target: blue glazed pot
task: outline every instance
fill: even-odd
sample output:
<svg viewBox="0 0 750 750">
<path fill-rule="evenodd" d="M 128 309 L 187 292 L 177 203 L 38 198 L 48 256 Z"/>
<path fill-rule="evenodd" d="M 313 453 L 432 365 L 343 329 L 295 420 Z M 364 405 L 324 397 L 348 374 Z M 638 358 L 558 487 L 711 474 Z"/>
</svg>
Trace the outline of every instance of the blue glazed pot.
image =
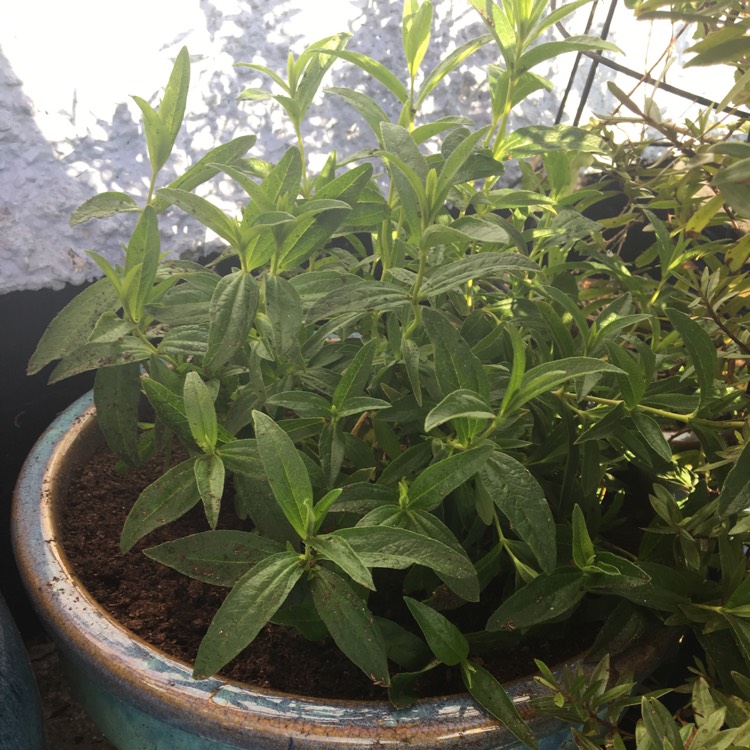
<svg viewBox="0 0 750 750">
<path fill-rule="evenodd" d="M 0 595 L 0 748 L 19 750 L 44 750 L 44 732 L 39 697 L 36 684 L 23 642 L 4 599 Z"/>
<path fill-rule="evenodd" d="M 96 724 L 119 750 L 350 750 L 368 748 L 406 748 L 418 750 L 520 750 L 524 747 L 502 726 L 482 712 L 467 694 L 421 701 L 407 710 L 396 710 L 387 703 L 324 701 L 258 689 L 220 679 L 193 680 L 190 667 L 161 653 L 114 621 L 75 579 L 58 539 L 55 509 L 70 478 L 101 442 L 90 394 L 77 401 L 50 426 L 28 458 L 17 485 L 13 513 L 14 546 L 21 573 L 38 610 L 65 659 L 74 690 Z M 564 723 L 535 715 L 529 701 L 537 686 L 530 677 L 505 685 L 522 715 L 531 722 L 541 750 L 565 748 L 570 735 Z M 652 641 L 619 658 L 616 669 L 638 673 L 657 659 L 663 644 Z"/>
</svg>

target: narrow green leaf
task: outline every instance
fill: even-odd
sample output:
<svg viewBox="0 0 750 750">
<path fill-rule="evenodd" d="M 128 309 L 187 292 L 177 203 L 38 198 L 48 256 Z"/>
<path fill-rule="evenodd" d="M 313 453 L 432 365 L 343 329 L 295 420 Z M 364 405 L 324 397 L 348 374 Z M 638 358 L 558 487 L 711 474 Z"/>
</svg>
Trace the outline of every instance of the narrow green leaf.
<svg viewBox="0 0 750 750">
<path fill-rule="evenodd" d="M 372 614 L 363 601 L 352 589 L 342 577 L 322 567 L 318 567 L 312 582 L 313 601 L 317 611 L 340 650 L 375 683 L 387 687 L 390 683 L 387 660 L 387 649 L 381 632 Z"/>
<path fill-rule="evenodd" d="M 194 466 L 196 485 L 204 505 L 206 517 L 211 529 L 215 529 L 218 522 L 225 479 L 225 469 L 222 459 L 216 453 L 197 457 Z"/>
<path fill-rule="evenodd" d="M 579 569 L 585 570 L 593 563 L 595 556 L 594 546 L 587 529 L 585 519 L 580 506 L 576 504 L 573 510 L 572 522 L 573 538 L 573 545 L 572 550 L 574 562 Z"/>
<path fill-rule="evenodd" d="M 142 492 L 133 506 L 127 518 L 121 535 L 120 544 L 121 553 L 127 552 L 135 545 L 137 541 L 155 529 L 180 517 L 195 506 L 200 500 L 200 495 L 195 481 L 194 466 L 195 459 L 188 459 L 169 470 Z"/>
<path fill-rule="evenodd" d="M 408 100 L 408 94 L 403 85 L 396 76 L 381 63 L 363 54 L 346 50 L 320 50 L 322 53 L 343 59 L 359 67 L 370 76 L 381 83 L 403 104 Z"/>
<path fill-rule="evenodd" d="M 539 271 L 539 265 L 516 253 L 504 252 L 485 252 L 472 255 L 439 267 L 429 275 L 421 289 L 421 297 L 433 296 L 458 288 L 471 279 L 496 278 L 509 273 L 525 273 Z M 486 222 L 493 232 L 499 232 L 507 241 L 507 234 L 500 228 L 490 222 Z M 472 235 L 474 229 L 481 230 L 476 220 L 472 224 Z M 464 221 L 461 225 L 463 231 L 470 228 Z M 477 238 L 466 236 L 473 241 Z M 493 241 L 499 241 L 496 236 Z M 456 221 L 453 226 L 459 225 Z"/>
<path fill-rule="evenodd" d="M 245 135 L 233 139 L 210 150 L 184 173 L 168 184 L 166 188 L 179 189 L 189 192 L 213 177 L 223 168 L 231 165 L 241 157 L 253 146 L 257 139 L 255 135 Z M 164 197 L 156 196 L 151 205 L 158 214 L 172 204 Z"/>
<path fill-rule="evenodd" d="M 392 407 L 388 401 L 376 398 L 364 396 L 359 397 L 355 396 L 347 399 L 336 412 L 337 416 L 342 418 L 348 416 L 356 414 L 360 414 L 366 411 L 374 411 Z"/>
<path fill-rule="evenodd" d="M 164 140 L 160 144 L 160 153 L 164 163 L 169 157 L 183 120 L 185 111 L 190 79 L 190 61 L 187 47 L 182 47 L 176 58 L 163 98 L 159 106 L 158 115 L 165 128 Z"/>
<path fill-rule="evenodd" d="M 333 394 L 332 403 L 337 409 L 341 408 L 346 401 L 352 397 L 362 395 L 371 377 L 373 359 L 377 344 L 377 340 L 370 340 L 358 350 L 354 357 L 345 370 Z"/>
<path fill-rule="evenodd" d="M 429 536 L 407 529 L 393 526 L 375 525 L 341 529 L 334 534 L 345 539 L 368 568 L 381 568 L 404 569 L 412 565 L 422 565 L 431 569 L 440 575 L 467 579 L 477 576 L 472 564 L 463 549 L 457 549 Z"/>
<path fill-rule="evenodd" d="M 98 425 L 104 435 L 108 445 L 124 461 L 133 467 L 140 462 L 138 448 L 138 425 L 139 419 L 138 408 L 141 394 L 140 387 L 140 367 L 137 363 L 112 367 L 107 367 L 97 370 L 94 385 L 94 403 L 96 408 Z"/>
<path fill-rule="evenodd" d="M 731 515 L 738 513 L 750 507 L 750 443 L 746 443 L 735 464 L 729 472 L 724 481 L 718 500 L 718 513 L 723 520 Z"/>
<path fill-rule="evenodd" d="M 125 193 L 108 191 L 101 193 L 89 199 L 73 211 L 70 217 L 69 223 L 71 227 L 84 223 L 92 219 L 108 218 L 122 212 L 136 212 L 140 210 L 133 198 Z"/>
<path fill-rule="evenodd" d="M 554 570 L 557 560 L 556 527 L 543 488 L 525 466 L 507 454 L 495 451 L 480 470 L 479 474 L 482 484 L 496 506 L 506 517 L 514 534 L 529 545 L 531 551 L 545 573 L 550 573 Z"/>
<path fill-rule="evenodd" d="M 534 750 L 538 747 L 533 732 L 526 722 L 522 719 L 512 701 L 501 684 L 485 669 L 474 663 L 464 663 L 462 673 L 465 686 L 474 699 L 487 711 L 506 726 L 513 735 L 525 746 Z"/>
<path fill-rule="evenodd" d="M 667 314 L 671 323 L 680 335 L 687 351 L 697 379 L 702 405 L 714 393 L 714 378 L 717 371 L 718 358 L 716 348 L 710 336 L 699 324 L 684 313 L 674 309 L 667 309 Z"/>
<path fill-rule="evenodd" d="M 175 205 L 198 220 L 203 225 L 218 235 L 235 248 L 240 248 L 241 244 L 238 224 L 235 220 L 225 215 L 223 211 L 206 199 L 180 188 L 165 187 L 158 190 L 156 196 L 170 205 Z"/>
<path fill-rule="evenodd" d="M 422 406 L 422 395 L 420 369 L 420 352 L 419 347 L 412 339 L 404 338 L 401 342 L 401 353 L 403 358 L 404 364 L 414 397 L 418 405 Z"/>
<path fill-rule="evenodd" d="M 607 362 L 589 357 L 571 357 L 563 359 L 546 362 L 529 370 L 525 374 L 522 385 L 517 394 L 513 397 L 504 411 L 509 414 L 518 409 L 525 403 L 543 393 L 547 392 L 573 378 L 600 373 L 624 374 L 621 369 Z"/>
<path fill-rule="evenodd" d="M 370 572 L 363 561 L 343 536 L 329 535 L 316 536 L 309 539 L 309 543 L 317 552 L 319 556 L 334 563 L 355 582 L 368 589 L 375 590 L 375 586 Z"/>
<path fill-rule="evenodd" d="M 409 301 L 408 293 L 404 288 L 381 281 L 373 281 L 350 284 L 326 294 L 311 307 L 307 314 L 307 321 L 312 322 L 336 317 L 351 313 L 359 313 L 363 315 L 373 312 L 381 312 L 403 306 Z"/>
<path fill-rule="evenodd" d="M 63 358 L 53 370 L 49 379 L 49 383 L 53 383 L 68 377 L 92 370 L 97 370 L 104 367 L 117 366 L 145 361 L 153 354 L 152 349 L 145 343 L 133 336 L 128 336 L 119 341 L 85 343 L 73 350 Z"/>
<path fill-rule="evenodd" d="M 208 350 L 203 364 L 214 370 L 229 361 L 236 351 L 245 343 L 254 318 L 258 303 L 259 295 L 257 284 L 251 274 L 238 271 L 222 278 L 217 286 L 210 303 L 209 314 L 210 319 L 209 328 Z"/>
<path fill-rule="evenodd" d="M 479 419 L 491 419 L 495 416 L 486 401 L 472 391 L 465 389 L 459 389 L 449 394 L 436 406 L 430 411 L 425 419 L 424 430 L 428 432 L 450 420 L 462 417 L 469 417 Z"/>
<path fill-rule="evenodd" d="M 143 116 L 144 129 L 149 157 L 153 174 L 157 174 L 169 156 L 164 154 L 165 146 L 168 142 L 169 135 L 163 123 L 156 112 L 146 100 L 137 96 L 131 96 L 139 108 Z"/>
<path fill-rule="evenodd" d="M 354 108 L 365 120 L 382 146 L 381 123 L 389 123 L 389 118 L 377 102 L 365 94 L 351 89 L 339 87 L 330 87 L 326 91 L 340 97 Z"/>
<path fill-rule="evenodd" d="M 494 445 L 488 444 L 483 444 L 469 450 L 454 454 L 427 467 L 410 485 L 408 491 L 408 509 L 413 510 L 433 510 L 441 504 L 446 495 L 475 475 L 486 462 L 494 449 Z"/>
<path fill-rule="evenodd" d="M 559 568 L 549 574 L 542 574 L 526 584 L 502 603 L 488 619 L 487 630 L 522 630 L 537 624 L 554 620 L 575 608 L 584 595 L 584 577 L 580 570 L 573 568 Z"/>
<path fill-rule="evenodd" d="M 212 396 L 207 387 L 196 371 L 190 371 L 185 377 L 183 389 L 183 398 L 187 420 L 194 439 L 202 450 L 209 452 L 215 448 L 217 440 L 217 420 Z"/>
<path fill-rule="evenodd" d="M 661 428 L 656 420 L 646 414 L 636 411 L 631 414 L 633 421 L 639 432 L 656 455 L 664 461 L 671 464 L 673 460 L 671 447 L 667 441 Z"/>
<path fill-rule="evenodd" d="M 200 646 L 195 662 L 193 674 L 195 678 L 205 678 L 217 672 L 252 641 L 284 602 L 293 588 L 304 572 L 298 554 L 288 551 L 269 556 L 254 566 L 232 589 L 217 612 Z"/>
<path fill-rule="evenodd" d="M 517 62 L 517 69 L 518 73 L 529 70 L 540 63 L 568 52 L 579 51 L 605 51 L 620 52 L 619 48 L 612 43 L 595 36 L 580 35 L 570 37 L 564 40 L 544 43 L 536 45 L 524 53 Z"/>
<path fill-rule="evenodd" d="M 99 280 L 79 293 L 53 318 L 39 342 L 28 364 L 27 373 L 32 376 L 53 360 L 60 359 L 73 351 L 89 338 L 97 322 L 105 312 L 115 310 L 119 307 L 118 296 L 107 278 Z"/>
<path fill-rule="evenodd" d="M 469 654 L 469 644 L 459 629 L 444 616 L 428 606 L 409 597 L 403 597 L 412 615 L 422 631 L 430 648 L 438 660 L 449 666 L 453 666 L 465 660 Z"/>
<path fill-rule="evenodd" d="M 286 391 L 270 396 L 266 403 L 272 406 L 279 406 L 293 410 L 300 418 L 327 418 L 331 416 L 331 406 L 328 400 L 317 394 L 309 391 Z"/>
<path fill-rule="evenodd" d="M 256 533 L 231 530 L 212 530 L 169 541 L 144 550 L 147 556 L 192 578 L 214 585 L 232 587 L 256 564 L 273 554 L 283 551 L 283 545 Z"/>
<path fill-rule="evenodd" d="M 302 539 L 307 536 L 307 519 L 312 510 L 313 493 L 308 472 L 303 461 L 291 440 L 281 428 L 268 416 L 259 411 L 253 411 L 258 451 L 275 498 L 292 526 Z"/>
<path fill-rule="evenodd" d="M 216 452 L 221 458 L 226 468 L 233 473 L 264 479 L 265 475 L 255 439 L 240 439 L 228 442 L 218 447 Z"/>
<path fill-rule="evenodd" d="M 414 80 L 429 45 L 433 8 L 430 0 L 424 0 L 419 6 L 416 0 L 407 0 L 404 4 L 402 27 L 403 45 L 410 77 Z"/>
</svg>

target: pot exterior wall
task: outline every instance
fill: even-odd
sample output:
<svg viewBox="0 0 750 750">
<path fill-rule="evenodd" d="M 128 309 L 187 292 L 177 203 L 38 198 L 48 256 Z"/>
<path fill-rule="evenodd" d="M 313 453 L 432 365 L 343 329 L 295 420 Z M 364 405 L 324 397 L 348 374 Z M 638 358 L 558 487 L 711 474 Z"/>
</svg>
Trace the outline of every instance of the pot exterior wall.
<svg viewBox="0 0 750 750">
<path fill-rule="evenodd" d="M 28 657 L 23 642 L 4 599 L 0 596 L 0 748 L 19 750 L 44 750 L 44 738 L 42 718 L 38 692 Z"/>
<path fill-rule="evenodd" d="M 324 701 L 256 689 L 219 679 L 193 680 L 189 666 L 165 656 L 112 620 L 75 579 L 58 539 L 55 507 L 64 494 L 67 478 L 89 457 L 100 441 L 90 394 L 79 399 L 54 422 L 27 459 L 16 490 L 12 521 L 16 555 L 23 580 L 41 616 L 66 661 L 75 690 L 97 725 L 120 750 L 163 748 L 173 750 L 350 750 L 366 748 L 408 748 L 412 750 L 520 750 L 524 747 L 504 728 L 477 708 L 468 695 L 421 701 L 409 709 L 397 711 L 387 703 Z M 538 736 L 540 750 L 560 749 L 569 735 L 563 722 L 532 716 L 529 698 L 536 688 L 533 679 L 509 682 L 505 687 Z M 637 650 L 639 659 L 653 662 L 662 645 L 649 642 Z M 621 671 L 634 669 L 629 663 Z"/>
</svg>

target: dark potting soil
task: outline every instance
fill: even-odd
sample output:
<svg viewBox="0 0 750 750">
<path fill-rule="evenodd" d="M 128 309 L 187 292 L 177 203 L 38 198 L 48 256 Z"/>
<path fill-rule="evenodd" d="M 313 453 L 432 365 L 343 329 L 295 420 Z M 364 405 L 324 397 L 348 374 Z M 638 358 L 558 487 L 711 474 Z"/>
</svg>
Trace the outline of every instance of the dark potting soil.
<svg viewBox="0 0 750 750">
<path fill-rule="evenodd" d="M 129 630 L 167 654 L 189 664 L 193 662 L 201 640 L 228 589 L 192 580 L 148 558 L 141 550 L 165 541 L 205 530 L 208 526 L 200 505 L 185 517 L 150 534 L 126 555 L 119 552 L 119 536 L 127 515 L 138 494 L 164 470 L 163 460 L 154 460 L 133 472 L 117 473 L 113 454 L 102 449 L 82 470 L 76 480 L 71 483 L 61 517 L 63 544 L 73 568 L 93 597 Z M 225 677 L 260 687 L 308 696 L 360 700 L 387 700 L 386 690 L 375 685 L 328 640 L 311 642 L 291 627 L 269 624 L 239 656 L 220 672 Z M 592 641 L 591 633 L 581 632 L 578 639 L 515 648 L 483 663 L 502 681 L 534 672 L 534 657 L 552 665 L 581 651 Z M 430 672 L 430 681 L 420 688 L 425 696 L 464 692 L 457 670 L 443 669 Z"/>
</svg>

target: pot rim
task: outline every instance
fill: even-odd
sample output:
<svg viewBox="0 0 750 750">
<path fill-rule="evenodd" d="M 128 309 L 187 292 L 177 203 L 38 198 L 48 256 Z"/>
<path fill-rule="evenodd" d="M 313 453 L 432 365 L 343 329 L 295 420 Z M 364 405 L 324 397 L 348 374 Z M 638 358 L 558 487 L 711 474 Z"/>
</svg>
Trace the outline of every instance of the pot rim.
<svg viewBox="0 0 750 750">
<path fill-rule="evenodd" d="M 505 727 L 482 711 L 467 693 L 419 701 L 410 708 L 397 710 L 387 702 L 324 700 L 252 687 L 222 678 L 193 679 L 190 666 L 164 654 L 120 625 L 93 599 L 74 574 L 57 535 L 55 501 L 61 494 L 71 461 L 82 460 L 83 447 L 98 433 L 92 392 L 87 393 L 60 414 L 40 438 L 26 460 L 15 489 L 11 519 L 14 550 L 21 576 L 47 629 L 63 651 L 90 672 L 101 674 L 106 687 L 142 710 L 153 711 L 156 704 L 167 722 L 183 727 L 200 727 L 200 734 L 222 742 L 239 733 L 255 732 L 268 739 L 295 738 L 294 748 L 341 748 L 345 738 L 355 747 L 407 745 L 413 749 L 448 750 L 471 738 L 476 749 L 511 747 L 515 740 Z M 651 638 L 615 657 L 618 671 L 639 671 L 643 664 L 658 659 L 665 645 L 664 638 Z M 530 698 L 540 690 L 532 677 L 524 677 L 504 684 L 521 715 L 528 720 L 536 717 Z M 537 718 L 538 731 L 559 732 L 566 724 L 550 717 Z"/>
</svg>

